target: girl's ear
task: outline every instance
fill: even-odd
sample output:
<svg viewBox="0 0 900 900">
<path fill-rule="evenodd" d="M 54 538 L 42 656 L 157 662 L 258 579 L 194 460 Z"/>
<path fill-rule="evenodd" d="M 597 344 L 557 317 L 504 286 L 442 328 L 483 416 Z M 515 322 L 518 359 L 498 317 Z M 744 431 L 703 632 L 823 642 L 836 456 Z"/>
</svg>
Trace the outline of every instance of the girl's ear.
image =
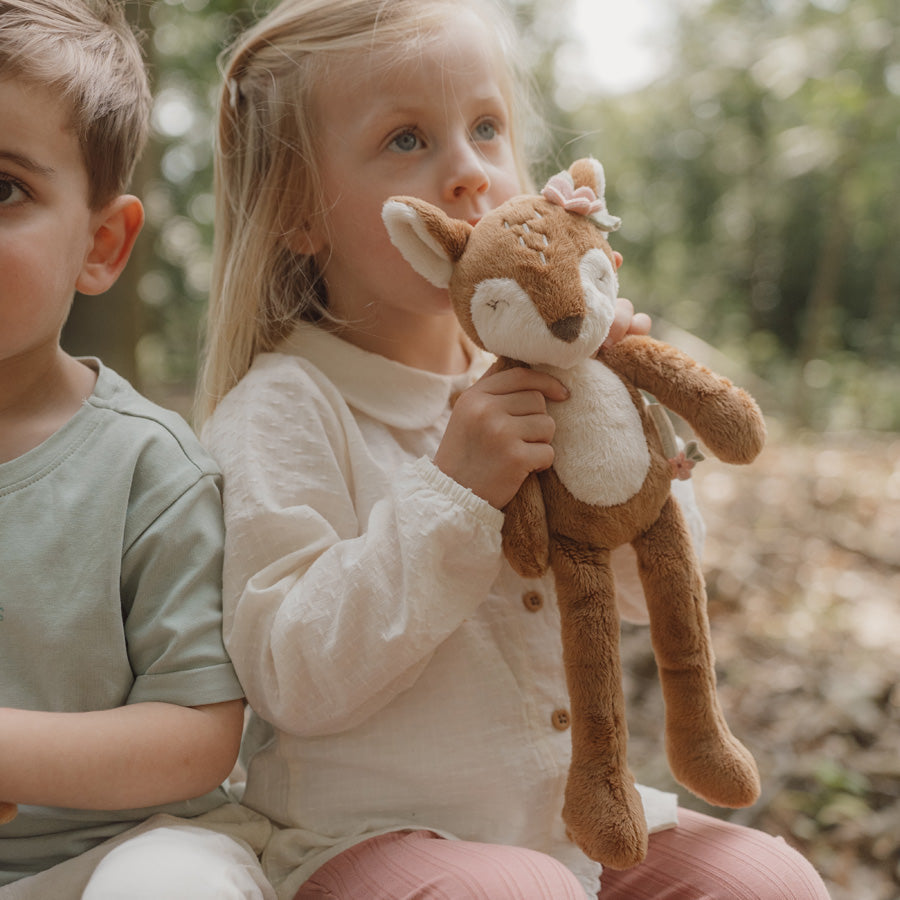
<svg viewBox="0 0 900 900">
<path fill-rule="evenodd" d="M 468 222 L 451 218 L 438 208 L 424 201 L 406 197 L 393 197 L 384 203 L 382 217 L 392 242 L 415 271 L 439 288 L 448 288 L 455 263 L 461 258 L 473 228 Z"/>
<path fill-rule="evenodd" d="M 144 221 L 143 207 L 138 198 L 130 195 L 119 195 L 92 217 L 93 234 L 91 247 L 76 281 L 76 289 L 83 294 L 94 295 L 103 293 L 113 285 L 125 267 Z"/>
<path fill-rule="evenodd" d="M 314 256 L 324 250 L 327 245 L 327 240 L 323 225 L 317 227 L 305 222 L 301 225 L 287 229 L 282 238 L 283 243 L 295 254 L 310 256 Z"/>
<path fill-rule="evenodd" d="M 321 237 L 315 234 L 310 230 L 305 230 L 297 229 L 290 234 L 287 239 L 288 245 L 293 252 L 299 254 L 309 256 L 313 256 L 320 252 L 325 246 L 325 240 Z"/>
</svg>

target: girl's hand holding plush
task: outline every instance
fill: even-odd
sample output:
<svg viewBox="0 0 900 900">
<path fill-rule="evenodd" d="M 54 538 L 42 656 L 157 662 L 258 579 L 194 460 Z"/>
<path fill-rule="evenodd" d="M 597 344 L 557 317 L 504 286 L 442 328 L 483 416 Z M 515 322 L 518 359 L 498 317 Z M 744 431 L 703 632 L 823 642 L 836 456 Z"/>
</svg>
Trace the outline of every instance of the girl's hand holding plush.
<svg viewBox="0 0 900 900">
<path fill-rule="evenodd" d="M 455 404 L 444 436 L 434 458 L 434 464 L 446 474 L 498 509 L 502 509 L 516 493 L 529 472 L 545 470 L 552 465 L 554 454 L 551 444 L 556 425 L 546 409 L 547 400 L 562 402 L 569 394 L 560 382 L 548 374 L 522 367 L 500 370 L 496 363 L 470 388 L 460 394 Z"/>
<path fill-rule="evenodd" d="M 651 318 L 645 313 L 635 313 L 632 302 L 624 298 L 618 298 L 615 307 L 615 317 L 610 327 L 609 333 L 603 344 L 603 347 L 610 347 L 627 335 L 648 335 L 651 328 Z M 621 264 L 621 254 L 614 253 L 617 259 L 617 269 Z"/>
<path fill-rule="evenodd" d="M 447 429 L 434 459 L 438 468 L 496 508 L 501 509 L 512 499 L 529 473 L 547 470 L 553 464 L 554 452 L 551 444 L 556 424 L 545 408 L 547 400 L 558 402 L 567 399 L 568 391 L 559 381 L 547 374 L 521 367 L 503 370 L 496 363 L 470 388 L 462 393 L 456 401 Z M 616 302 L 615 318 L 604 346 L 611 346 L 628 334 L 648 334 L 652 320 L 644 313 L 635 314 L 632 302 L 620 297 Z"/>
</svg>

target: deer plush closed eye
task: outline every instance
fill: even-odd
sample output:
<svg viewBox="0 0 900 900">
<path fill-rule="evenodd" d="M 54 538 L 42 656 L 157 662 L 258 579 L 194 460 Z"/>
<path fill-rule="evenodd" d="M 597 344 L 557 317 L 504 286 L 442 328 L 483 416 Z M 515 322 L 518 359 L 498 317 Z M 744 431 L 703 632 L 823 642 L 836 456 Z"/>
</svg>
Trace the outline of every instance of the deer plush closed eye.
<svg viewBox="0 0 900 900">
<path fill-rule="evenodd" d="M 569 389 L 569 399 L 546 404 L 556 423 L 553 467 L 530 475 L 504 510 L 503 547 L 510 564 L 524 577 L 535 577 L 552 568 L 558 593 L 564 659 L 571 706 L 572 756 L 562 811 L 569 835 L 588 856 L 615 869 L 640 863 L 647 851 L 647 826 L 627 760 L 627 732 L 619 653 L 619 627 L 610 551 L 625 542 L 634 547 L 648 606 L 651 636 L 665 702 L 666 752 L 677 781 L 711 804 L 732 807 L 751 805 L 760 793 L 755 760 L 728 728 L 718 702 L 703 580 L 681 512 L 670 491 L 674 468 L 639 390 L 644 390 L 689 422 L 703 443 L 724 462 L 749 464 L 762 448 L 766 428 L 756 403 L 746 393 L 670 346 L 648 337 L 630 336 L 597 354 L 612 324 L 618 287 L 615 261 L 606 236 L 619 222 L 605 210 L 603 168 L 596 160 L 584 159 L 553 178 L 540 196 L 523 195 L 508 201 L 472 226 L 421 200 L 398 196 L 387 201 L 382 214 L 392 241 L 415 270 L 439 287 L 447 287 L 461 327 L 476 344 L 499 357 L 501 367 L 525 365 L 551 373 Z"/>
</svg>

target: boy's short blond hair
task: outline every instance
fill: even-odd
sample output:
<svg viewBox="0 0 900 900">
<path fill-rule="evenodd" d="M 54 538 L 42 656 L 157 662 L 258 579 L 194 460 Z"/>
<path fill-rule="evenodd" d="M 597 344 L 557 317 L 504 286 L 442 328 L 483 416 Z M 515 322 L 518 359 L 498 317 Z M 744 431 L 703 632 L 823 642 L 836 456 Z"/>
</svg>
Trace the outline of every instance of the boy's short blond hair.
<svg viewBox="0 0 900 900">
<path fill-rule="evenodd" d="M 89 180 L 91 209 L 98 209 L 126 190 L 147 139 L 151 101 L 147 75 L 138 41 L 129 26 L 121 4 L 112 0 L 0 0 L 0 80 L 15 78 L 53 91 L 70 107 L 71 127 L 79 141 Z"/>
</svg>

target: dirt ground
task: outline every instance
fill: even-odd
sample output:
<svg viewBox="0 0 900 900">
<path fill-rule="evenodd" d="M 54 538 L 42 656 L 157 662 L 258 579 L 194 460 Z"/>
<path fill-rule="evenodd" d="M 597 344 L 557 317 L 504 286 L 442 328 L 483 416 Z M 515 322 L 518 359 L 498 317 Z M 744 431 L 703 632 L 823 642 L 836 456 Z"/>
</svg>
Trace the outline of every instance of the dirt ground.
<svg viewBox="0 0 900 900">
<path fill-rule="evenodd" d="M 631 736 L 630 760 L 639 781 L 678 791 L 681 804 L 779 834 L 809 857 L 826 879 L 833 900 L 900 900 L 900 435 L 786 435 L 770 422 L 770 441 L 760 458 L 749 467 L 731 467 L 709 459 L 695 469 L 694 486 L 709 529 L 703 557 L 722 705 L 733 731 L 749 746 L 759 763 L 763 784 L 763 797 L 753 808 L 734 812 L 712 809 L 674 784 L 667 770 L 660 730 L 662 704 L 646 627 L 624 625 L 623 644 Z"/>
</svg>

